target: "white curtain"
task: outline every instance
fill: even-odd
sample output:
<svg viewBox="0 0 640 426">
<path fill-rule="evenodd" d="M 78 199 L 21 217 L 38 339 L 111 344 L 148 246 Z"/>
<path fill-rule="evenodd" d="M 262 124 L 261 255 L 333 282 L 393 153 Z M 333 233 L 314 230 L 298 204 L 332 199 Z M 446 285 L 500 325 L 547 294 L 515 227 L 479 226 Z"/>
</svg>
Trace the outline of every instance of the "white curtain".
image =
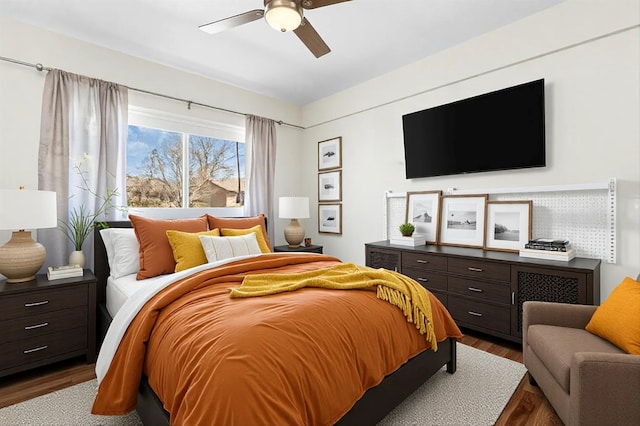
<svg viewBox="0 0 640 426">
<path fill-rule="evenodd" d="M 245 198 L 245 213 L 248 217 L 264 213 L 268 219 L 268 233 L 271 244 L 275 243 L 274 234 L 275 213 L 274 204 L 274 184 L 276 149 L 276 137 L 275 122 L 270 119 L 247 114 L 245 122 L 246 135 L 245 140 L 246 193 Z"/>
<path fill-rule="evenodd" d="M 126 144 L 128 121 L 128 92 L 126 87 L 117 84 L 52 69 L 46 77 L 43 95 L 39 158 L 39 189 L 56 191 L 58 203 L 58 218 L 62 220 L 69 217 L 69 210 L 81 206 L 93 213 L 105 198 L 108 189 L 117 190 L 118 195 L 111 200 L 115 206 L 126 206 Z M 59 229 L 38 230 L 38 239 L 47 249 L 47 259 L 44 266 L 67 264 L 69 253 L 73 250 L 73 246 Z M 85 267 L 93 268 L 93 235 L 84 242 Z M 122 218 L 122 212 L 112 208 L 106 217 L 99 219 L 110 220 Z"/>
</svg>

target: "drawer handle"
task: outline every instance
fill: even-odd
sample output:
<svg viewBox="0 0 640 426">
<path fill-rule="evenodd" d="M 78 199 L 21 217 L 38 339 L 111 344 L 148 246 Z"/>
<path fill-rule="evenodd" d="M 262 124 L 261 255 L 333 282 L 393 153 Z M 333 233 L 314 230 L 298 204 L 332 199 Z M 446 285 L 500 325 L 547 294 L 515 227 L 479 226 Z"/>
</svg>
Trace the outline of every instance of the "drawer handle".
<svg viewBox="0 0 640 426">
<path fill-rule="evenodd" d="M 24 329 L 27 330 L 35 329 L 48 326 L 49 324 L 48 322 L 44 322 L 44 323 L 29 326 L 25 326 Z"/>
<path fill-rule="evenodd" d="M 44 301 L 28 303 L 25 303 L 24 306 L 27 307 L 39 306 L 44 305 L 49 303 L 49 301 L 47 300 Z"/>
<path fill-rule="evenodd" d="M 468 290 L 475 292 L 482 293 L 483 291 L 483 290 L 478 288 L 472 287 L 468 287 Z"/>
<path fill-rule="evenodd" d="M 479 317 L 481 317 L 484 315 L 481 313 L 474 312 L 472 311 L 468 311 L 468 314 Z"/>
<path fill-rule="evenodd" d="M 425 264 L 429 263 L 429 261 L 420 259 L 417 259 L 416 262 L 418 263 Z"/>
<path fill-rule="evenodd" d="M 43 350 L 47 349 L 49 347 L 46 345 L 43 346 L 23 351 L 24 354 L 27 354 Z"/>
<path fill-rule="evenodd" d="M 470 271 L 477 272 L 483 272 L 483 269 L 479 268 L 471 267 L 466 268 Z"/>
<path fill-rule="evenodd" d="M 417 281 L 423 282 L 427 282 L 430 280 L 427 278 L 417 278 Z"/>
</svg>

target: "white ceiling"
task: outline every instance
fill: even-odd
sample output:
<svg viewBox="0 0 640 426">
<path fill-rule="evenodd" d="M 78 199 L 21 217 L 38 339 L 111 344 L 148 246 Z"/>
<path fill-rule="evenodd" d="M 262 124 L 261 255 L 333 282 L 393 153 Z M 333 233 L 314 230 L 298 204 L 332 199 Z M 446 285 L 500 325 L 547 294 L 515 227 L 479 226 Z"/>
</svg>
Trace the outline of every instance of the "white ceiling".
<svg viewBox="0 0 640 426">
<path fill-rule="evenodd" d="M 274 30 L 262 19 L 213 35 L 200 31 L 197 26 L 254 9 L 263 9 L 263 0 L 0 0 L 0 15 L 24 22 L 135 56 L 181 69 L 266 95 L 303 105 L 348 88 L 559 3 L 565 0 L 356 0 L 305 11 L 305 16 L 333 51 L 317 60 L 293 33 L 280 33 Z"/>
</svg>

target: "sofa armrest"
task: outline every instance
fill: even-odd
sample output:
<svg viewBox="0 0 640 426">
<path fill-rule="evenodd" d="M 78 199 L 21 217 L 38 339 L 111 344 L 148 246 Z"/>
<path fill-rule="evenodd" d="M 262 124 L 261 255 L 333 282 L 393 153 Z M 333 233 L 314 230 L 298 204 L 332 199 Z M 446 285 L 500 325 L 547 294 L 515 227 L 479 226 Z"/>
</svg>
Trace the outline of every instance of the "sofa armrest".
<svg viewBox="0 0 640 426">
<path fill-rule="evenodd" d="M 570 392 L 570 424 L 583 425 L 610 424 L 622 425 L 631 424 L 636 425 L 640 424 L 640 405 L 637 398 L 640 393 L 640 356 L 636 355 L 592 352 L 581 352 L 573 355 L 571 363 Z"/>
<path fill-rule="evenodd" d="M 523 334 L 529 325 L 538 324 L 550 325 L 564 327 L 584 329 L 591 318 L 597 307 L 592 305 L 582 305 L 562 303 L 533 301 L 525 301 L 523 305 Z"/>
</svg>

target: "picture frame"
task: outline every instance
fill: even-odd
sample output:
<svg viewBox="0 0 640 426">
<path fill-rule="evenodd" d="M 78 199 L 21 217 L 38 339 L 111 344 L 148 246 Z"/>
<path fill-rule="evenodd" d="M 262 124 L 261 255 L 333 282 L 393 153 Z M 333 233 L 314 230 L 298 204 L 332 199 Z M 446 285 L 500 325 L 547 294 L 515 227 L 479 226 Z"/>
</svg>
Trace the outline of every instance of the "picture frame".
<svg viewBox="0 0 640 426">
<path fill-rule="evenodd" d="M 522 200 L 520 201 L 488 201 L 486 205 L 485 226 L 485 242 L 484 249 L 489 250 L 511 252 L 519 252 L 532 237 L 532 200 Z"/>
<path fill-rule="evenodd" d="M 332 234 L 342 235 L 341 218 L 342 220 L 341 204 L 320 204 L 318 207 L 318 229 L 319 233 Z"/>
<path fill-rule="evenodd" d="M 334 138 L 318 142 L 318 170 L 329 170 L 343 167 L 342 166 L 341 155 L 341 147 L 342 137 L 336 137 Z"/>
<path fill-rule="evenodd" d="M 439 235 L 440 209 L 442 192 L 441 190 L 429 191 L 407 192 L 405 214 L 405 223 L 412 223 L 415 227 L 414 234 L 418 234 L 425 235 L 427 243 L 437 244 Z"/>
<path fill-rule="evenodd" d="M 342 183 L 342 170 L 328 172 L 318 173 L 318 201 L 323 202 L 330 202 L 341 201 L 342 197 L 341 185 Z"/>
<path fill-rule="evenodd" d="M 488 199 L 488 194 L 473 194 L 469 195 L 445 195 L 441 197 L 439 245 L 484 248 L 486 206 Z"/>
</svg>

